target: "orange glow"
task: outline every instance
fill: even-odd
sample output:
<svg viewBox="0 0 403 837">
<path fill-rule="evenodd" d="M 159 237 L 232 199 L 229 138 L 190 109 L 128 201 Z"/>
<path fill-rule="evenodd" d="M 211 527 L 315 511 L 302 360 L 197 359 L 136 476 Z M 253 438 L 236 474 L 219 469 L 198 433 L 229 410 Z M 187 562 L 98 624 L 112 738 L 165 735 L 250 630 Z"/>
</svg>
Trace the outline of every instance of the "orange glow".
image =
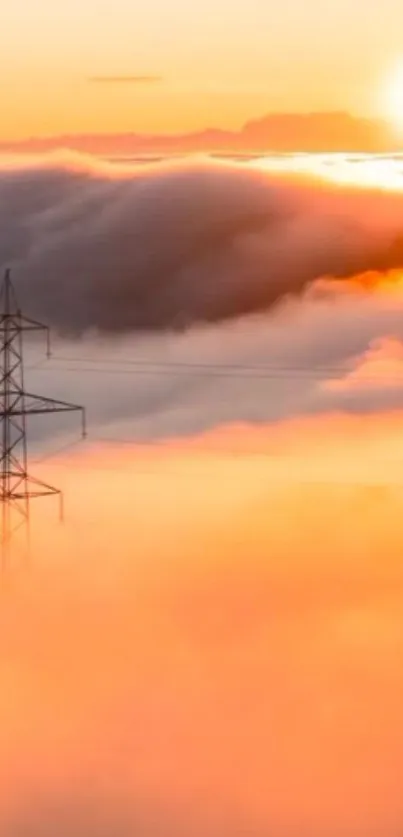
<svg viewBox="0 0 403 837">
<path fill-rule="evenodd" d="M 398 339 L 380 339 L 363 354 L 356 362 L 353 369 L 343 378 L 339 380 L 326 382 L 326 387 L 335 390 L 355 389 L 361 387 L 384 388 L 390 387 L 401 388 L 403 383 L 403 345 Z"/>
<path fill-rule="evenodd" d="M 329 820 L 337 833 L 367 834 L 370 826 L 381 830 L 403 816 L 400 782 L 403 755 L 399 735 L 403 682 L 400 662 L 403 652 L 401 564 L 401 490 L 387 485 L 401 473 L 391 468 L 391 439 L 396 459 L 401 448 L 401 418 L 373 418 L 362 433 L 361 420 L 333 419 L 288 423 L 270 431 L 229 430 L 189 444 L 156 450 L 102 449 L 55 465 L 55 475 L 67 490 L 68 520 L 65 532 L 36 529 L 37 549 L 34 574 L 3 594 L 0 673 L 2 748 L 0 823 L 17 810 L 24 822 L 38 821 L 44 834 L 52 814 L 52 799 L 68 807 L 72 833 L 81 821 L 83 804 L 115 826 L 121 816 L 142 818 L 145 833 L 162 837 L 172 819 L 183 833 L 217 834 L 230 835 L 240 818 L 252 829 L 285 834 L 294 826 L 319 837 Z M 216 450 L 224 445 L 241 454 L 236 459 Z M 156 822 L 156 807 L 164 822 Z"/>
<path fill-rule="evenodd" d="M 388 117 L 398 130 L 403 130 L 403 63 L 400 61 L 392 72 L 385 86 L 384 97 L 384 108 Z"/>
<path fill-rule="evenodd" d="M 400 167 L 396 163 L 392 156 L 385 158 L 381 156 L 361 154 L 355 156 L 355 165 L 351 165 L 351 154 L 341 153 L 337 154 L 319 154 L 299 156 L 288 156 L 283 158 L 269 157 L 254 161 L 249 165 L 267 171 L 303 174 L 342 186 L 358 187 L 362 189 L 372 189 L 376 188 L 387 191 L 403 191 L 403 174 Z"/>
</svg>

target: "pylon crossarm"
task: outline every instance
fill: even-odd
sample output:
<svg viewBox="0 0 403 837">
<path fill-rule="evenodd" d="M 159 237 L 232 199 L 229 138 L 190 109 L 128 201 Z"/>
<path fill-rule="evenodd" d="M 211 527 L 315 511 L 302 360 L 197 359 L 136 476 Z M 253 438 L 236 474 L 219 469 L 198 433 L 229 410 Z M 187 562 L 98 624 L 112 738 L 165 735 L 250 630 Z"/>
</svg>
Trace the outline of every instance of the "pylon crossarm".
<svg viewBox="0 0 403 837">
<path fill-rule="evenodd" d="M 35 395 L 30 393 L 25 393 L 25 400 L 24 413 L 20 412 L 17 407 L 14 413 L 16 415 L 37 415 L 46 414 L 50 412 L 80 412 L 82 420 L 82 436 L 86 437 L 86 411 L 82 406 L 67 402 L 57 400 Z"/>
<path fill-rule="evenodd" d="M 63 492 L 57 488 L 26 474 L 25 474 L 23 479 L 19 480 L 15 486 L 9 496 L 0 491 L 0 502 L 8 501 L 12 505 L 14 505 L 17 510 L 23 513 L 23 509 L 17 504 L 17 501 L 28 499 L 33 499 L 45 496 L 49 496 L 62 495 Z M 20 485 L 24 485 L 24 489 L 18 490 Z M 32 489 L 28 487 L 32 485 Z"/>
<path fill-rule="evenodd" d="M 41 497 L 50 496 L 60 495 L 62 492 L 58 490 L 54 489 L 50 489 L 47 491 L 44 490 L 40 491 L 27 491 L 19 493 L 18 492 L 13 494 L 13 497 L 17 500 L 32 499 L 36 499 Z"/>
<path fill-rule="evenodd" d="M 34 498 L 44 496 L 62 495 L 63 492 L 59 489 L 36 478 L 31 476 L 27 476 L 26 483 L 33 486 L 33 489 L 27 492 L 30 498 Z"/>
<path fill-rule="evenodd" d="M 49 327 L 42 323 L 31 318 L 19 314 L 19 320 L 24 330 L 41 331 L 49 332 Z"/>
<path fill-rule="evenodd" d="M 25 392 L 24 381 L 23 338 L 24 332 L 46 332 L 47 338 L 48 357 L 50 353 L 49 330 L 44 324 L 22 315 L 12 284 L 9 270 L 7 270 L 0 293 L 2 310 L 0 314 L 0 501 L 1 509 L 0 532 L 1 562 L 3 569 L 7 564 L 11 532 L 15 531 L 14 521 L 16 517 L 18 525 L 25 523 L 25 531 L 29 540 L 30 501 L 35 498 L 57 496 L 60 503 L 60 515 L 63 519 L 63 494 L 59 489 L 30 476 L 28 472 L 28 462 L 26 420 L 30 415 L 41 415 L 59 412 L 80 412 L 82 417 L 83 435 L 86 435 L 84 408 L 75 404 Z"/>
<path fill-rule="evenodd" d="M 18 406 L 10 411 L 14 415 L 41 414 L 49 412 L 68 411 L 79 411 L 83 413 L 84 409 L 82 406 L 71 403 L 45 397 L 30 393 L 24 393 L 24 398 L 25 404 L 23 409 L 18 407 Z M 0 410 L 0 418 L 2 414 Z"/>
<path fill-rule="evenodd" d="M 14 322 L 14 318 L 10 319 L 4 317 L 4 316 L 0 318 L 0 332 L 6 332 L 10 334 L 15 332 L 26 331 L 47 331 L 47 327 L 39 324 L 35 325 L 33 322 L 31 323 L 24 318 L 18 318 L 18 322 Z"/>
<path fill-rule="evenodd" d="M 56 408 L 72 410 L 77 411 L 82 411 L 84 407 L 72 403 L 40 396 L 27 392 L 25 395 L 26 402 L 28 399 L 32 399 L 33 403 L 38 405 L 42 405 L 44 409 L 51 409 L 52 411 Z"/>
</svg>

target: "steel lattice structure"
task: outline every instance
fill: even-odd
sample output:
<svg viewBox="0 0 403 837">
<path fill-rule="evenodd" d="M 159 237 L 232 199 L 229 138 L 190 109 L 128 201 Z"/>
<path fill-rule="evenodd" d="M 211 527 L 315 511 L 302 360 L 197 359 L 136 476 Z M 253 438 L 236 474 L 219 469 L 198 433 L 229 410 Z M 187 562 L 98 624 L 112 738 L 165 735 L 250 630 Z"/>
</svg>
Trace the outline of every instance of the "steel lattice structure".
<svg viewBox="0 0 403 837">
<path fill-rule="evenodd" d="M 86 434 L 85 419 L 85 410 L 81 406 L 44 397 L 26 392 L 24 388 L 24 372 L 23 337 L 25 332 L 46 332 L 48 356 L 50 355 L 50 336 L 48 327 L 30 318 L 23 316 L 18 305 L 9 270 L 6 270 L 2 285 L 0 299 L 0 501 L 2 506 L 1 525 L 1 547 L 3 569 L 7 561 L 9 547 L 13 534 L 19 527 L 24 527 L 27 539 L 29 539 L 30 501 L 36 498 L 57 495 L 60 501 L 61 514 L 63 507 L 63 496 L 60 490 L 37 479 L 28 473 L 27 416 L 61 412 L 81 411 L 83 436 Z"/>
</svg>

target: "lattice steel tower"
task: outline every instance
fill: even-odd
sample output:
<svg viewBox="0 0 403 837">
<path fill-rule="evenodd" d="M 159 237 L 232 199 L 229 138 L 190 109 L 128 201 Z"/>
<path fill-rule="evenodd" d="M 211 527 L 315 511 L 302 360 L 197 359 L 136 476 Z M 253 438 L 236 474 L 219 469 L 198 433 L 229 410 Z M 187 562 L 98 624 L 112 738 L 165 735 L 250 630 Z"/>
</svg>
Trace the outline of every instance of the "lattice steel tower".
<svg viewBox="0 0 403 837">
<path fill-rule="evenodd" d="M 23 526 L 29 544 L 30 501 L 35 498 L 54 495 L 59 495 L 62 513 L 62 491 L 35 478 L 28 473 L 28 458 L 26 422 L 28 416 L 70 411 L 80 411 L 82 415 L 82 425 L 83 437 L 86 433 L 84 407 L 35 395 L 25 391 L 24 384 L 23 332 L 33 332 L 44 331 L 47 337 L 47 351 L 50 356 L 49 329 L 41 323 L 22 315 L 18 305 L 9 270 L 6 270 L 2 285 L 0 299 L 0 487 L 1 519 L 1 552 L 2 568 L 6 566 L 10 543 L 14 531 Z"/>
</svg>

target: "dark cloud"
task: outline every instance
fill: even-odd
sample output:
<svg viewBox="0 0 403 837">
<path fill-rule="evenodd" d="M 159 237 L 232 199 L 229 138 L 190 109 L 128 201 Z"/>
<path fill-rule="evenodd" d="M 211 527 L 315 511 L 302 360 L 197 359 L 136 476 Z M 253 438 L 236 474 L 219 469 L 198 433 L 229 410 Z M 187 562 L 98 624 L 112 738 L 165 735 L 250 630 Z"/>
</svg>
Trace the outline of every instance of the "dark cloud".
<svg viewBox="0 0 403 837">
<path fill-rule="evenodd" d="M 43 317 L 58 329 L 78 333 L 90 328 L 113 332 L 186 328 L 197 323 L 221 321 L 254 312 L 267 311 L 290 294 L 296 294 L 324 275 L 347 277 L 360 271 L 402 265 L 403 196 L 337 187 L 317 181 L 209 162 L 131 168 L 119 173 L 111 167 L 100 168 L 80 157 L 66 164 L 54 160 L 31 167 L 3 170 L 0 176 L 0 266 L 12 265 L 17 288 L 27 310 L 35 317 Z"/>
</svg>

